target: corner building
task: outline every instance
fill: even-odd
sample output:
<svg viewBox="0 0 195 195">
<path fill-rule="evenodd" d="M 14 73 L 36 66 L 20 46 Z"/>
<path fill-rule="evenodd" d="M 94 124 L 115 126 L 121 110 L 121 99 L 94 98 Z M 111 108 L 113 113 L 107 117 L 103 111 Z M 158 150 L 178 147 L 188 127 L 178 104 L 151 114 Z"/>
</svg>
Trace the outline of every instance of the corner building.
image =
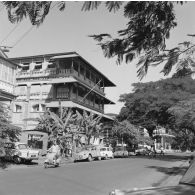
<svg viewBox="0 0 195 195">
<path fill-rule="evenodd" d="M 14 90 L 15 88 L 16 79 L 15 77 L 17 69 L 17 65 L 8 59 L 7 55 L 0 49 L 0 103 L 4 105 L 5 107 L 10 108 L 10 112 L 9 113 L 11 118 L 12 116 L 12 112 L 11 112 L 13 104 L 13 100 L 16 98 Z"/>
<path fill-rule="evenodd" d="M 113 120 L 111 117 L 104 114 L 104 104 L 115 104 L 105 96 L 105 87 L 113 87 L 116 85 L 77 53 L 75 52 L 69 52 L 67 53 L 59 53 L 31 56 L 11 58 L 9 59 L 14 63 L 20 65 L 16 75 L 16 82 L 15 93 L 17 97 L 13 105 L 13 123 L 22 128 L 23 132 L 22 131 L 21 141 L 29 144 L 38 149 L 45 150 L 47 149 L 47 143 L 48 137 L 47 133 L 41 132 L 36 130 L 37 121 L 35 119 L 39 117 L 46 109 L 50 109 L 51 111 L 56 113 L 61 107 L 71 108 L 82 113 L 85 110 L 102 116 L 102 122 L 105 122 Z"/>
</svg>

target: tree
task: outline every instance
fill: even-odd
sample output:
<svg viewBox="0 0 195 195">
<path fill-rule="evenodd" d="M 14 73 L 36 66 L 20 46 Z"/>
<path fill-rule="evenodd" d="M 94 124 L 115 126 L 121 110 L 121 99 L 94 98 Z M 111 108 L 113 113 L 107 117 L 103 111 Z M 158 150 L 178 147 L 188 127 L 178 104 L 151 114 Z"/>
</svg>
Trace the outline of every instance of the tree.
<svg viewBox="0 0 195 195">
<path fill-rule="evenodd" d="M 97 116 L 91 112 L 89 114 L 84 110 L 82 115 L 78 112 L 77 111 L 77 115 L 79 119 L 77 119 L 77 123 L 78 123 L 80 128 L 79 132 L 83 132 L 86 136 L 87 140 L 87 144 L 90 144 L 90 142 L 93 135 L 95 139 L 96 138 L 99 137 L 100 134 L 102 129 L 102 123 L 100 121 L 102 117 L 101 116 Z"/>
<path fill-rule="evenodd" d="M 18 138 L 21 132 L 21 130 L 20 128 L 15 126 L 11 124 L 10 117 L 10 111 L 8 107 L 2 103 L 0 103 L 0 144 L 2 144 L 2 142 L 6 140 L 11 141 L 17 141 L 20 139 Z"/>
<path fill-rule="evenodd" d="M 38 122 L 36 129 L 47 132 L 49 135 L 49 140 L 52 141 L 58 139 L 62 149 L 65 149 L 67 138 L 71 136 L 72 140 L 73 153 L 74 151 L 75 153 L 78 143 L 82 148 L 82 144 L 80 142 L 80 134 L 85 134 L 86 138 L 86 144 L 90 144 L 90 141 L 92 137 L 93 136 L 98 138 L 101 130 L 102 123 L 100 123 L 101 117 L 102 116 L 96 116 L 92 113 L 88 114 L 85 110 L 81 115 L 77 110 L 73 113 L 72 109 L 62 108 L 61 113 L 56 113 L 56 114 L 50 111 L 46 111 L 43 115 L 36 119 Z"/>
<path fill-rule="evenodd" d="M 166 41 L 170 36 L 170 31 L 177 26 L 174 9 L 174 5 L 178 2 L 154 1 L 128 1 L 130 2 L 105 1 L 104 4 L 108 11 L 116 11 L 124 7 L 124 17 L 128 19 L 127 27 L 118 31 L 118 36 L 113 38 L 110 34 L 104 33 L 97 35 L 89 35 L 92 37 L 98 42 L 107 58 L 117 57 L 117 63 L 119 64 L 123 61 L 129 63 L 137 57 L 139 57 L 138 68 L 138 77 L 143 78 L 146 74 L 149 67 L 156 66 L 163 62 L 166 62 L 162 71 L 165 75 L 169 74 L 173 66 L 177 64 L 177 71 L 182 69 L 194 67 L 194 63 L 193 56 L 195 45 L 189 42 L 184 42 L 173 48 L 169 49 L 166 48 Z M 16 1 L 4 1 L 3 3 L 7 9 L 9 21 L 13 23 L 19 22 L 25 18 L 28 18 L 32 24 L 38 26 L 43 23 L 45 18 L 56 5 L 61 12 L 66 8 L 66 2 L 56 2 L 53 6 L 51 1 L 22 2 Z M 89 1 L 83 3 L 82 10 L 85 11 L 96 9 L 103 3 L 96 1 L 93 2 Z M 182 6 L 184 2 L 179 2 Z"/>
<path fill-rule="evenodd" d="M 191 101 L 194 97 L 195 89 L 195 81 L 189 77 L 184 77 L 180 78 L 171 78 L 158 81 L 154 82 L 142 83 L 137 83 L 133 84 L 134 88 L 134 93 L 125 94 L 120 96 L 120 101 L 124 102 L 125 106 L 122 108 L 118 118 L 120 121 L 127 120 L 134 125 L 139 125 L 144 127 L 149 130 L 151 136 L 156 126 L 160 125 L 164 127 L 170 126 L 173 128 L 178 128 L 176 121 L 174 118 L 177 117 L 175 113 L 171 112 L 171 109 L 175 111 L 174 106 L 175 106 L 182 101 L 187 103 L 187 101 Z M 190 108 L 185 114 L 189 114 Z M 191 121 L 188 121 L 188 125 L 190 126 Z M 178 109 L 178 113 L 180 112 Z"/>
<path fill-rule="evenodd" d="M 141 135 L 138 127 L 135 126 L 130 123 L 129 121 L 125 120 L 121 122 L 115 121 L 115 123 L 112 129 L 113 133 L 113 136 L 117 138 L 115 139 L 123 140 L 124 143 L 128 144 L 128 146 L 132 147 L 138 144 L 148 143 L 152 141 L 151 140 L 148 136 L 147 138 L 142 136 Z"/>
</svg>

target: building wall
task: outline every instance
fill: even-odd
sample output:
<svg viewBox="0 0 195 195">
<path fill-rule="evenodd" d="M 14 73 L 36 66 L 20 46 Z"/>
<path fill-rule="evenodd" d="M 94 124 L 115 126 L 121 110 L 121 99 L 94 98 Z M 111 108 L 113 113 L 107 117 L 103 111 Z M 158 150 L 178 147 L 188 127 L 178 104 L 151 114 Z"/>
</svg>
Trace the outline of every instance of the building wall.
<svg viewBox="0 0 195 195">
<path fill-rule="evenodd" d="M 1 89 L 9 93 L 12 93 L 13 95 L 14 91 L 15 78 L 16 72 L 16 66 L 15 66 L 11 63 L 5 60 L 0 58 L 0 89 Z"/>
</svg>

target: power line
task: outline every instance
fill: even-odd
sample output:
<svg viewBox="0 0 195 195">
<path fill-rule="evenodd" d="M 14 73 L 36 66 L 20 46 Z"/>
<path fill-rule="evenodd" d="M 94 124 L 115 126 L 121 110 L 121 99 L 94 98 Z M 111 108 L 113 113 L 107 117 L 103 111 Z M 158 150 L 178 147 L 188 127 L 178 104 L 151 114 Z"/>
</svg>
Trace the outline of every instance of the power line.
<svg viewBox="0 0 195 195">
<path fill-rule="evenodd" d="M 2 4 L 1 3 L 0 12 L 4 9 L 4 5 Z"/>
<path fill-rule="evenodd" d="M 7 35 L 0 43 L 0 46 L 6 39 L 7 41 L 7 39 L 14 31 L 20 24 L 19 22 Z"/>
<path fill-rule="evenodd" d="M 14 47 L 26 36 L 30 33 L 30 32 L 35 26 L 33 26 L 29 28 L 30 29 L 26 31 L 19 39 L 19 41 L 18 39 L 12 47 Z M 51 8 L 50 10 L 51 10 L 59 3 L 55 3 Z M 51 14 L 51 11 L 50 12 Z"/>
<path fill-rule="evenodd" d="M 12 47 L 14 47 L 26 36 L 27 36 L 34 27 L 33 25 L 29 30 L 28 30 L 16 41 Z"/>
</svg>

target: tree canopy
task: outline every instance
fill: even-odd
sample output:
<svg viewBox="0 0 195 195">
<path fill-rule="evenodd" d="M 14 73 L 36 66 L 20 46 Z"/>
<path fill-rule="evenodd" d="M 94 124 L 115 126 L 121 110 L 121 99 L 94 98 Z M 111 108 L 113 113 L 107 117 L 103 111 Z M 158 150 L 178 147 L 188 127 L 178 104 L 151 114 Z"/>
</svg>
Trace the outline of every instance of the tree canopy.
<svg viewBox="0 0 195 195">
<path fill-rule="evenodd" d="M 132 147 L 137 145 L 140 144 L 146 144 L 151 145 L 152 141 L 150 137 L 146 137 L 142 136 L 139 130 L 139 127 L 135 127 L 137 126 L 131 124 L 128 120 L 124 120 L 121 122 L 115 121 L 114 125 L 112 129 L 113 133 L 113 137 L 114 137 L 118 138 L 116 139 L 122 141 Z"/>
<path fill-rule="evenodd" d="M 124 102 L 125 104 L 120 113 L 118 117 L 119 121 L 127 120 L 136 125 L 140 125 L 148 129 L 151 134 L 154 128 L 158 125 L 165 126 L 179 127 L 180 129 L 179 122 L 182 117 L 184 119 L 183 115 L 190 117 L 193 108 L 189 106 L 185 113 L 183 112 L 184 108 L 184 102 L 189 104 L 194 98 L 195 92 L 195 81 L 190 77 L 183 77 L 181 78 L 171 78 L 158 81 L 154 82 L 142 83 L 133 83 L 134 88 L 133 92 L 128 94 L 124 94 L 120 96 L 120 101 Z M 180 118 L 177 116 L 180 112 Z"/>
<path fill-rule="evenodd" d="M 117 38 L 105 32 L 98 35 L 89 35 L 99 42 L 98 43 L 102 49 L 105 57 L 109 58 L 116 57 L 118 65 L 119 64 L 124 61 L 127 63 L 132 62 L 135 58 L 139 57 L 138 68 L 138 77 L 143 78 L 146 74 L 150 66 L 151 67 L 156 66 L 163 62 L 166 62 L 161 72 L 165 75 L 169 74 L 173 66 L 177 65 L 176 69 L 182 73 L 181 69 L 193 68 L 195 63 L 193 57 L 195 49 L 195 45 L 189 42 L 183 42 L 172 48 L 166 48 L 166 41 L 170 36 L 170 31 L 177 26 L 176 18 L 174 8 L 175 4 L 183 4 L 183 2 L 159 1 L 131 1 L 127 2 L 109 1 L 102 2 L 98 1 L 88 1 L 83 3 L 81 10 L 86 11 L 97 9 L 103 3 L 110 13 L 112 11 L 116 12 L 120 9 L 124 9 L 124 17 L 128 19 L 128 23 L 124 29 L 119 29 Z M 25 2 L 17 1 L 4 1 L 3 3 L 7 9 L 9 21 L 13 23 L 19 22 L 25 18 L 28 18 L 32 24 L 38 26 L 43 23 L 46 17 L 53 8 L 57 7 L 60 11 L 64 11 L 67 3 L 62 1 L 53 3 L 52 1 L 23 1 Z M 194 36 L 193 34 L 189 34 L 189 36 Z"/>
</svg>

